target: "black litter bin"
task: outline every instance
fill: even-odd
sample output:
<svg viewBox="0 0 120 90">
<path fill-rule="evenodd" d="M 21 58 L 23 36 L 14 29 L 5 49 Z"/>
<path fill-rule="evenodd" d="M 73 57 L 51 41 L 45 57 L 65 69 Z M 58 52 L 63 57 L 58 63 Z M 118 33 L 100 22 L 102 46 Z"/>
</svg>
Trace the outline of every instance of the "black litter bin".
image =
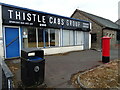
<svg viewBox="0 0 120 90">
<path fill-rule="evenodd" d="M 27 48 L 29 49 L 22 49 L 21 52 L 21 79 L 24 86 L 30 86 L 39 85 L 43 83 L 44 81 L 45 64 L 44 53 L 44 51 L 43 50 L 35 49 Z"/>
</svg>

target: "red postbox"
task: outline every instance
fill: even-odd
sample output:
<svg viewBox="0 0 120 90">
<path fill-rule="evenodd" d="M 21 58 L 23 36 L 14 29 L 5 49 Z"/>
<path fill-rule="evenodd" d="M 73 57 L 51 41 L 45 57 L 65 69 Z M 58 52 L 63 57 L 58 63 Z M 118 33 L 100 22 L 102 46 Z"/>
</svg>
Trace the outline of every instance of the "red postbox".
<svg viewBox="0 0 120 90">
<path fill-rule="evenodd" d="M 102 38 L 102 62 L 106 63 L 110 61 L 110 39 L 112 38 L 105 36 Z"/>
</svg>

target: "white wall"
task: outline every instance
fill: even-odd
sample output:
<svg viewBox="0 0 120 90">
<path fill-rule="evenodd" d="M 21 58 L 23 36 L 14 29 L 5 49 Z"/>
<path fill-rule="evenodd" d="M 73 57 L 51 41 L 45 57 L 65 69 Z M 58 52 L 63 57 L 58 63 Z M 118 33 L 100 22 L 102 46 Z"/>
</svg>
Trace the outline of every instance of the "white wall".
<svg viewBox="0 0 120 90">
<path fill-rule="evenodd" d="M 3 50 L 3 39 L 2 26 L 2 6 L 0 4 L 0 56 L 2 59 L 4 55 Z"/>
<path fill-rule="evenodd" d="M 50 55 L 55 54 L 66 53 L 72 51 L 76 51 L 83 50 L 83 45 L 81 46 L 77 46 L 65 47 L 61 47 L 49 48 L 41 49 L 44 50 L 44 55 Z"/>
</svg>

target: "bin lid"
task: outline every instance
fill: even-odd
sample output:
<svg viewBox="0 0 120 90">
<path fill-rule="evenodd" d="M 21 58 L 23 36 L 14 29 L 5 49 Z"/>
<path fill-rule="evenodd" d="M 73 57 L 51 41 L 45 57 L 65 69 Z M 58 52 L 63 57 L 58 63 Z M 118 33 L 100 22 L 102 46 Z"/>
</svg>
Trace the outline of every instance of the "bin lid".
<svg viewBox="0 0 120 90">
<path fill-rule="evenodd" d="M 39 60 L 44 60 L 40 57 L 36 56 L 30 56 L 29 55 L 28 60 L 36 61 Z"/>
</svg>

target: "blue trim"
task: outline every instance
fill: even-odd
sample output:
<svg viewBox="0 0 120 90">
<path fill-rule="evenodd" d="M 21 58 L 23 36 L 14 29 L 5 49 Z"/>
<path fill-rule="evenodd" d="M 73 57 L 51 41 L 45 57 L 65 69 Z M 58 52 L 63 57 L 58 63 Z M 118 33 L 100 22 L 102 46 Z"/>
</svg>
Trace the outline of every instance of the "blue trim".
<svg viewBox="0 0 120 90">
<path fill-rule="evenodd" d="M 69 19 L 80 21 L 85 22 L 91 23 L 88 21 L 83 20 L 72 18 L 68 17 L 55 14 L 53 14 L 49 13 L 36 10 L 34 10 L 26 8 L 13 5 L 2 3 L 0 3 L 0 5 L 8 6 L 11 7 L 21 9 L 25 10 L 32 11 L 44 14 L 52 15 L 64 18 Z"/>
</svg>

